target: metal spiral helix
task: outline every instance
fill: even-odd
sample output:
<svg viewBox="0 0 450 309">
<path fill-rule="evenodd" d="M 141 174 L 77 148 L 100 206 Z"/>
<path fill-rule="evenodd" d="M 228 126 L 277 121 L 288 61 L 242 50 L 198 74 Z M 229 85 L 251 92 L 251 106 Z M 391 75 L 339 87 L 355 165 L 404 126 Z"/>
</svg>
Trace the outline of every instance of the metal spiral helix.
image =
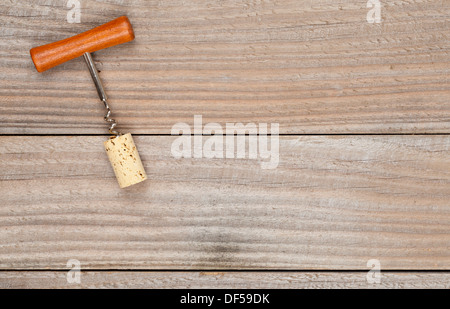
<svg viewBox="0 0 450 309">
<path fill-rule="evenodd" d="M 117 125 L 116 120 L 110 117 L 111 115 L 111 110 L 107 102 L 107 97 L 103 87 L 102 83 L 98 74 L 98 70 L 97 69 L 90 53 L 85 53 L 84 56 L 87 65 L 101 101 L 103 102 L 105 107 L 107 111 L 104 117 L 104 120 L 109 123 L 109 132 L 116 137 L 122 134 L 114 129 Z"/>
<path fill-rule="evenodd" d="M 110 124 L 109 128 L 109 132 L 115 136 L 117 136 L 116 137 L 121 135 L 121 133 L 116 130 L 114 130 L 117 125 L 117 124 L 116 120 L 110 117 L 111 113 L 111 110 L 106 100 L 103 101 L 103 102 L 107 111 L 106 115 L 104 116 L 104 120 Z"/>
</svg>

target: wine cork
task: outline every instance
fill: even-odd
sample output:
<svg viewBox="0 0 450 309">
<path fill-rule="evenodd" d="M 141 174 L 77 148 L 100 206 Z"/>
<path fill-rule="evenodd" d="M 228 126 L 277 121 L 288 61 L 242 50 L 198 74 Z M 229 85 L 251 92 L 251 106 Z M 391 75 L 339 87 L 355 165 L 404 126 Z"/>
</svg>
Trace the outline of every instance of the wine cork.
<svg viewBox="0 0 450 309">
<path fill-rule="evenodd" d="M 138 152 L 130 133 L 122 135 L 104 142 L 105 149 L 114 171 L 119 184 L 120 188 L 124 188 L 141 182 L 147 179 L 147 175 L 146 174 Z"/>
</svg>

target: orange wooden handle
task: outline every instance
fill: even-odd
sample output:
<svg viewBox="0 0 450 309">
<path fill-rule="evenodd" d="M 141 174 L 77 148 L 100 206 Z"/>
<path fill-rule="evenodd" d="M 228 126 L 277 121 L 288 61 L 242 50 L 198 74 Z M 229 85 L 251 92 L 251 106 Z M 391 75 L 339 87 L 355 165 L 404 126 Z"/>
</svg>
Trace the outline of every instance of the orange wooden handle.
<svg viewBox="0 0 450 309">
<path fill-rule="evenodd" d="M 30 52 L 32 59 L 38 72 L 42 72 L 70 60 L 80 56 L 87 52 L 91 53 L 96 51 L 120 44 L 128 42 L 134 39 L 134 33 L 131 24 L 126 16 L 122 16 L 112 21 L 90 30 L 72 37 L 60 41 L 37 47 L 31 49 Z"/>
</svg>

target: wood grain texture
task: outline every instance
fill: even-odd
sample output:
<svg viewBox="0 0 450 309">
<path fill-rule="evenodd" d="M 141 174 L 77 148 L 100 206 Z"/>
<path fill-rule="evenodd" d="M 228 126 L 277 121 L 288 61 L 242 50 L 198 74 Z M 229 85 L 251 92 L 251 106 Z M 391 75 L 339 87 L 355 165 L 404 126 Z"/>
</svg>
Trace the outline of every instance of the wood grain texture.
<svg viewBox="0 0 450 309">
<path fill-rule="evenodd" d="M 239 289 L 329 289 L 344 288 L 375 289 L 397 288 L 410 289 L 450 289 L 450 272 L 382 272 L 380 284 L 369 284 L 366 279 L 366 272 L 156 272 L 144 272 L 140 271 L 128 272 L 100 272 L 90 271 L 81 273 L 81 284 L 67 283 L 67 272 L 43 271 L 24 272 L 8 271 L 1 271 L 0 276 L 0 288 L 49 288 L 53 289 L 76 288 L 97 288 L 170 289 L 200 289 L 204 288 Z"/>
<path fill-rule="evenodd" d="M 171 154 L 172 136 L 136 136 L 135 141 L 150 180 L 124 190 L 119 189 L 103 148 L 104 137 L 90 136 L 69 137 L 65 136 L 40 137 L 2 136 L 0 143 L 0 269 L 65 269 L 68 259 L 79 259 L 84 269 L 333 269 L 365 270 L 368 259 L 379 259 L 383 270 L 404 269 L 450 269 L 450 136 L 338 136 L 282 137 L 280 141 L 280 164 L 276 170 L 262 170 L 258 161 L 246 159 L 174 159 Z"/>
<path fill-rule="evenodd" d="M 236 1 L 203 0 L 197 1 L 167 0 L 100 1 L 82 0 L 81 24 L 68 24 L 66 2 L 53 0 L 9 1 L 0 5 L 0 134 L 66 134 L 79 133 L 106 134 L 107 130 L 102 120 L 104 112 L 82 59 L 70 61 L 41 75 L 35 72 L 28 51 L 31 47 L 55 41 L 85 31 L 122 15 L 129 16 L 137 38 L 133 43 L 98 52 L 96 57 L 114 114 L 124 130 L 137 134 L 170 133 L 171 126 L 177 122 L 191 122 L 193 114 L 202 114 L 206 122 L 280 122 L 280 133 L 450 133 L 450 105 L 449 2 L 441 0 L 382 1 L 382 23 L 368 24 L 366 1 L 354 0 L 326 0 L 316 1 L 296 0 Z"/>
</svg>

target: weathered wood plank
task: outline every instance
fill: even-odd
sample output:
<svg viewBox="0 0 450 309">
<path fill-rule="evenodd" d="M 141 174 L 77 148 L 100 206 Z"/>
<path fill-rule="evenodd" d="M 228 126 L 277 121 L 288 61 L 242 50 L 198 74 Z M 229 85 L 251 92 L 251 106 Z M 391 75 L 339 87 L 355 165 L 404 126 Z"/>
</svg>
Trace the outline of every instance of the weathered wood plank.
<svg viewBox="0 0 450 309">
<path fill-rule="evenodd" d="M 272 1 L 184 1 L 178 0 L 156 1 L 82 1 L 81 25 L 66 23 L 66 2 L 53 0 L 37 1 L 11 1 L 0 5 L 0 134 L 64 134 L 79 133 L 106 134 L 102 105 L 98 100 L 88 72 L 82 59 L 74 60 L 43 74 L 37 74 L 27 51 L 32 47 L 64 38 L 86 30 L 124 14 L 128 15 L 135 29 L 136 38 L 134 42 L 98 52 L 96 57 L 114 114 L 124 129 L 136 133 L 170 133 L 170 128 L 177 122 L 192 122 L 193 114 L 201 114 L 207 122 L 280 122 L 280 133 L 450 133 L 450 75 L 449 34 L 450 5 L 448 1 L 434 0 L 382 2 L 382 23 L 370 25 L 366 20 L 368 9 L 364 0 L 334 0 L 308 1 L 294 0 Z"/>
<path fill-rule="evenodd" d="M 174 159 L 171 153 L 172 136 L 136 136 L 135 140 L 149 177 L 148 181 L 124 190 L 119 189 L 103 148 L 103 136 L 8 137 L 2 136 L 0 142 L 0 269 L 66 269 L 67 259 L 78 259 L 85 269 L 365 269 L 368 259 L 380 259 L 382 269 L 450 269 L 450 136 L 399 136 L 281 137 L 280 142 L 280 160 L 278 168 L 264 171 L 257 160 L 243 159 Z"/>
<path fill-rule="evenodd" d="M 169 288 L 184 289 L 220 288 L 225 289 L 282 289 L 314 289 L 319 288 L 323 289 L 338 288 L 379 289 L 391 288 L 416 289 L 450 289 L 450 272 L 381 272 L 380 284 L 368 283 L 365 272 L 220 272 L 159 272 L 155 271 L 145 272 L 140 271 L 128 272 L 97 272 L 93 271 L 81 272 L 80 283 L 67 283 L 67 272 L 43 271 L 24 272 L 10 271 L 1 271 L 0 276 L 0 288 L 48 288 L 53 289 L 76 288 L 102 288 L 165 289 Z"/>
</svg>

